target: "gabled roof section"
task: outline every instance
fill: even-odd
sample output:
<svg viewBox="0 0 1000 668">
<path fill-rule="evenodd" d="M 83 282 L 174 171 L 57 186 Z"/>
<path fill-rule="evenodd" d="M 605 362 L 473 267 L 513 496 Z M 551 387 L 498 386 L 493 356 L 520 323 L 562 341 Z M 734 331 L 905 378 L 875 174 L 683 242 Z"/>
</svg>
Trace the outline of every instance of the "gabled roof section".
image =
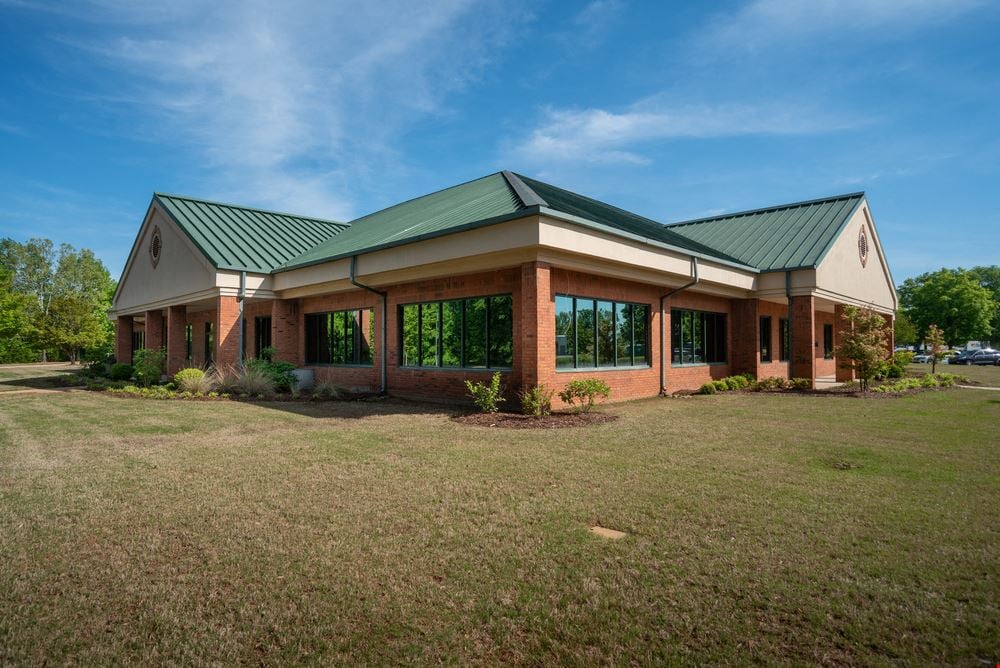
<svg viewBox="0 0 1000 668">
<path fill-rule="evenodd" d="M 501 172 L 487 176 L 407 201 L 351 221 L 349 229 L 329 240 L 287 261 L 281 269 L 288 269 L 417 241 L 442 234 L 460 231 L 495 219 L 527 212 L 528 208 Z"/>
<path fill-rule="evenodd" d="M 343 223 L 160 193 L 155 193 L 153 198 L 217 269 L 269 273 L 292 258 L 336 236 L 349 226 Z"/>
<path fill-rule="evenodd" d="M 841 231 L 866 198 L 863 192 L 849 194 L 681 222 L 668 225 L 667 229 L 690 240 L 708 246 L 764 272 L 817 267 Z"/>
<path fill-rule="evenodd" d="M 515 175 L 543 201 L 547 208 L 581 218 L 624 232 L 670 245 L 680 249 L 732 262 L 740 262 L 725 252 L 698 241 L 676 233 L 660 223 L 608 204 L 522 175 Z"/>
</svg>

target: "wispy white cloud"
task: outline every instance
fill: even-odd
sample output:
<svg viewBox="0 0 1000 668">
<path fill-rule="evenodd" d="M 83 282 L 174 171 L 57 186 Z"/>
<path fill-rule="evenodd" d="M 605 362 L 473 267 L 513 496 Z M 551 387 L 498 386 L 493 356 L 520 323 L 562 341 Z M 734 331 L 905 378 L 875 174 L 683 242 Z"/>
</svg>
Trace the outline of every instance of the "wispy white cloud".
<svg viewBox="0 0 1000 668">
<path fill-rule="evenodd" d="M 455 0 L 313 3 L 222 0 L 211 4 L 182 2 L 170 3 L 103 0 L 87 5 L 89 19 L 104 25 L 97 37 L 62 39 L 103 69 L 115 73 L 115 88 L 103 90 L 110 104 L 125 105 L 127 117 L 143 119 L 139 128 L 149 139 L 196 149 L 200 165 L 213 175 L 207 194 L 334 218 L 354 215 L 350 179 L 363 176 L 375 164 L 391 164 L 398 159 L 393 143 L 412 122 L 440 110 L 449 94 L 474 82 L 489 65 L 496 49 L 518 28 L 497 0 Z"/>
<path fill-rule="evenodd" d="M 671 103 L 660 95 L 640 102 L 621 112 L 598 109 L 545 109 L 541 123 L 526 135 L 511 142 L 504 151 L 514 158 L 534 166 L 563 162 L 646 164 L 650 160 L 643 151 L 651 145 L 674 139 L 692 138 L 699 139 L 748 135 L 789 135 L 831 132 L 861 125 L 865 120 L 838 116 L 826 111 L 778 103 L 756 104 L 739 104 L 731 103 L 691 105 Z"/>
<path fill-rule="evenodd" d="M 22 136 L 27 136 L 27 132 L 20 126 L 2 121 L 0 121 L 0 133 L 10 134 Z"/>
<path fill-rule="evenodd" d="M 559 33 L 559 37 L 563 42 L 576 48 L 595 48 L 603 43 L 609 30 L 624 9 L 624 3 L 620 0 L 591 0 L 576 14 L 568 21 L 573 30 L 563 33 Z"/>
<path fill-rule="evenodd" d="M 948 20 L 985 4 L 983 0 L 840 0 L 753 0 L 736 11 L 719 15 L 697 34 L 697 40 L 716 54 L 763 50 L 767 48 L 799 43 L 822 36 L 835 41 L 845 41 L 853 34 L 878 32 L 885 37 Z"/>
</svg>

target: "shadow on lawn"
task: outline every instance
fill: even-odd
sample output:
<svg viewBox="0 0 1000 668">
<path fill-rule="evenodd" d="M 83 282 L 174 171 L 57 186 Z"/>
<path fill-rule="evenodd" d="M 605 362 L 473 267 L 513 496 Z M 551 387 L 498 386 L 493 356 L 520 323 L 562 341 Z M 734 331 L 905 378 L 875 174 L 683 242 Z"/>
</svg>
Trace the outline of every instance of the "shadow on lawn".
<svg viewBox="0 0 1000 668">
<path fill-rule="evenodd" d="M 318 419 L 336 418 L 351 419 L 376 418 L 382 416 L 415 415 L 436 415 L 446 417 L 452 417 L 469 414 L 471 407 L 459 406 L 390 397 L 373 397 L 360 399 L 303 401 L 299 400 L 278 401 L 234 399 L 229 400 L 271 410 L 275 410 Z"/>
<path fill-rule="evenodd" d="M 17 378 L 0 380 L 0 393 L 5 390 L 26 389 L 46 389 L 63 388 L 67 386 L 62 378 L 75 372 L 55 372 L 50 375 Z"/>
</svg>

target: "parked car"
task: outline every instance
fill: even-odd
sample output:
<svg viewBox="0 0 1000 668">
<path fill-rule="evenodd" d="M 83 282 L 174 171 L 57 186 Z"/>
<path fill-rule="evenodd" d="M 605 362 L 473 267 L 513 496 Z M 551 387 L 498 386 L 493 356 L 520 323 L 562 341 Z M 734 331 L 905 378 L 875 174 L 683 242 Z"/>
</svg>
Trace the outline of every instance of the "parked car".
<svg viewBox="0 0 1000 668">
<path fill-rule="evenodd" d="M 933 355 L 929 353 L 919 353 L 914 355 L 911 361 L 914 363 L 930 363 L 933 359 Z"/>
<path fill-rule="evenodd" d="M 993 349 L 981 349 L 977 350 L 966 351 L 950 359 L 949 364 L 968 365 L 996 365 L 1000 359 L 1000 351 Z"/>
</svg>

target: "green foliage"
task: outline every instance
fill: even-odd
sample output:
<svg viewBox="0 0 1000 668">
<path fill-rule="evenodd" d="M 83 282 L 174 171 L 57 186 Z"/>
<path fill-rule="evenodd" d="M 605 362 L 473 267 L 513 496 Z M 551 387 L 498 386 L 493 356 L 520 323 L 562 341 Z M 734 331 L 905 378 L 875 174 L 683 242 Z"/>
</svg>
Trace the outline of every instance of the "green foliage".
<svg viewBox="0 0 1000 668">
<path fill-rule="evenodd" d="M 895 393 L 915 389 L 927 389 L 941 387 L 952 387 L 957 383 L 966 379 L 954 374 L 942 373 L 938 374 L 932 373 L 916 378 L 902 378 L 890 383 L 884 383 L 872 387 L 871 391 L 879 393 Z"/>
<path fill-rule="evenodd" d="M 716 394 L 718 390 L 714 381 L 710 381 L 703 384 L 700 389 L 698 393 L 705 395 L 712 395 Z"/>
<path fill-rule="evenodd" d="M 905 311 L 901 311 L 896 314 L 893 325 L 894 329 L 894 340 L 897 345 L 915 345 L 919 340 L 919 335 L 916 326 Z"/>
<path fill-rule="evenodd" d="M 273 395 L 276 390 L 275 381 L 269 372 L 259 367 L 249 366 L 238 367 L 234 366 L 221 366 L 215 368 L 213 372 L 216 378 L 216 385 L 219 390 L 230 393 L 261 398 Z"/>
<path fill-rule="evenodd" d="M 786 378 L 775 376 L 758 379 L 752 384 L 752 389 L 756 391 L 766 391 L 783 390 L 791 387 L 789 382 Z"/>
<path fill-rule="evenodd" d="M 328 399 L 341 399 L 346 392 L 342 387 L 330 381 L 324 381 L 316 384 L 312 392 L 313 396 Z"/>
<path fill-rule="evenodd" d="M 908 351 L 897 351 L 889 358 L 879 363 L 874 378 L 904 378 L 907 365 L 911 363 L 915 353 Z"/>
<path fill-rule="evenodd" d="M 92 388 L 88 386 L 88 389 L 102 389 L 111 394 L 140 398 L 153 399 L 229 399 L 230 395 L 226 393 L 206 392 L 178 391 L 167 386 L 158 385 L 149 387 L 130 385 L 119 385 L 100 388 Z"/>
<path fill-rule="evenodd" d="M 112 380 L 121 381 L 128 380 L 132 378 L 134 370 L 131 364 L 123 363 L 115 363 L 110 370 L 110 377 Z"/>
<path fill-rule="evenodd" d="M 699 392 L 703 394 L 713 394 L 720 392 L 732 391 L 750 388 L 754 383 L 754 376 L 751 374 L 742 374 L 731 376 L 716 380 L 706 382 L 701 388 Z M 712 391 L 706 391 L 708 386 L 712 386 Z"/>
<path fill-rule="evenodd" d="M 811 380 L 807 378 L 792 378 L 789 382 L 789 386 L 791 389 L 804 390 L 808 390 L 812 389 L 813 384 Z"/>
<path fill-rule="evenodd" d="M 717 391 L 727 391 L 730 389 L 728 384 L 725 379 L 710 381 L 715 387 Z"/>
<path fill-rule="evenodd" d="M 0 265 L 0 363 L 23 362 L 35 361 L 36 356 L 26 338 L 29 320 L 28 313 L 28 301 L 25 296 L 14 291 L 14 278 L 12 272 Z"/>
<path fill-rule="evenodd" d="M 1000 339 L 1000 266 L 996 265 L 990 266 L 980 266 L 972 268 L 969 272 L 979 283 L 979 285 L 990 292 L 994 305 L 994 309 L 990 321 L 991 337 L 995 340 Z"/>
<path fill-rule="evenodd" d="M 272 381 L 274 385 L 274 389 L 278 391 L 290 391 L 295 382 L 295 378 L 293 371 L 297 368 L 294 364 L 283 361 L 273 361 L 262 356 L 260 359 L 252 359 L 244 361 L 244 367 L 248 369 L 252 369 L 269 377 Z"/>
<path fill-rule="evenodd" d="M 885 329 L 885 319 L 870 309 L 849 305 L 844 307 L 843 322 L 844 329 L 840 333 L 841 344 L 834 352 L 841 366 L 853 369 L 863 391 L 867 390 L 869 382 L 876 376 L 880 365 L 888 356 L 888 335 Z"/>
<path fill-rule="evenodd" d="M 597 378 L 591 378 L 572 381 L 565 386 L 564 390 L 559 393 L 560 399 L 580 412 L 590 412 L 594 405 L 596 398 L 609 398 L 611 390 L 607 383 Z"/>
<path fill-rule="evenodd" d="M 501 376 L 501 372 L 496 372 L 492 375 L 489 385 L 479 382 L 473 383 L 468 380 L 464 382 L 475 404 L 482 412 L 489 413 L 494 413 L 498 412 L 500 403 L 504 403 L 506 400 L 502 395 Z"/>
<path fill-rule="evenodd" d="M 918 332 L 926 332 L 932 323 L 941 328 L 945 341 L 955 343 L 989 338 L 993 330 L 992 324 L 1000 307 L 996 301 L 996 294 L 982 284 L 980 278 L 986 279 L 988 285 L 993 278 L 993 268 L 983 267 L 974 272 L 962 269 L 941 269 L 935 272 L 929 272 L 903 282 L 898 291 L 902 307 L 916 326 Z"/>
<path fill-rule="evenodd" d="M 140 349 L 134 353 L 133 360 L 133 365 L 134 375 L 137 381 L 144 386 L 149 386 L 158 382 L 163 374 L 165 355 L 163 349 Z"/>
<path fill-rule="evenodd" d="M 937 362 L 944 358 L 946 351 L 943 332 L 936 324 L 931 324 L 928 328 L 925 344 L 932 356 L 932 373 L 936 373 L 936 366 Z"/>
<path fill-rule="evenodd" d="M 215 381 L 214 374 L 208 373 L 207 375 L 201 368 L 186 368 L 177 372 L 173 378 L 173 383 L 182 391 L 196 393 L 207 393 L 213 390 L 215 386 Z"/>
<path fill-rule="evenodd" d="M 536 418 L 540 418 L 551 414 L 552 410 L 551 405 L 551 400 L 554 395 L 554 391 L 547 388 L 544 384 L 541 384 L 522 391 L 520 395 L 522 411 L 525 415 L 529 415 Z"/>
</svg>

